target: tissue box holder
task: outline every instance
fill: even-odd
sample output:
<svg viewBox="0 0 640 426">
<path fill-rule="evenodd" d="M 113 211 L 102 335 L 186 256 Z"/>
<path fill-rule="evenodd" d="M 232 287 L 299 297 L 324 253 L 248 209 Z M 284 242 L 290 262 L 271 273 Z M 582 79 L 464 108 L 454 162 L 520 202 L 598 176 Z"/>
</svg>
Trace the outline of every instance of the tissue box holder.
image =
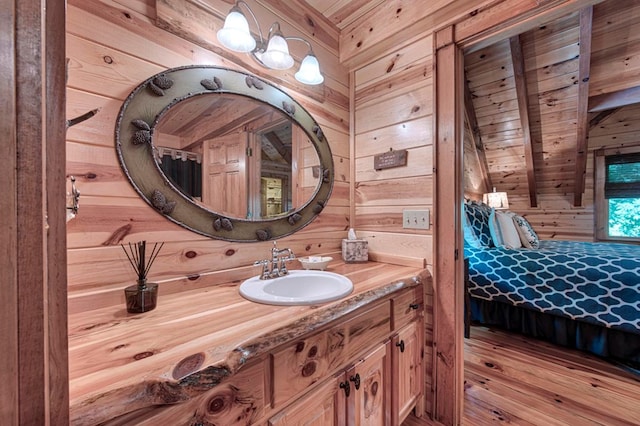
<svg viewBox="0 0 640 426">
<path fill-rule="evenodd" d="M 357 239 L 353 240 L 343 239 L 342 242 L 342 256 L 343 260 L 347 263 L 351 263 L 368 262 L 368 241 L 361 239 Z"/>
</svg>

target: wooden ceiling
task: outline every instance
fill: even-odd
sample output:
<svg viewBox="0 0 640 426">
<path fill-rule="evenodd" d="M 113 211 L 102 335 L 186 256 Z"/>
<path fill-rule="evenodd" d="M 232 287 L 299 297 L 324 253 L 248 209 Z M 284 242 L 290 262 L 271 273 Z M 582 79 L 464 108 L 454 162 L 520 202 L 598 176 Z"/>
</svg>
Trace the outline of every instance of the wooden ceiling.
<svg viewBox="0 0 640 426">
<path fill-rule="evenodd" d="M 640 99 L 637 86 L 640 79 L 640 2 L 636 0 L 607 1 L 493 45 L 465 55 L 465 74 L 467 86 L 466 110 L 471 132 L 486 161 L 486 188 L 495 187 L 512 195 L 526 197 L 531 207 L 537 206 L 539 196 L 550 194 L 567 196 L 576 207 L 582 204 L 588 167 L 587 156 L 589 151 L 610 146 L 624 146 L 623 140 L 630 142 L 637 129 L 634 106 Z"/>
<path fill-rule="evenodd" d="M 466 55 L 465 72 L 467 83 L 466 110 L 477 145 L 486 170 L 485 185 L 487 190 L 493 187 L 526 200 L 531 207 L 538 206 L 539 198 L 549 195 L 565 197 L 574 206 L 582 206 L 586 185 L 592 175 L 587 153 L 599 148 L 635 143 L 635 134 L 640 128 L 640 116 L 635 114 L 640 93 L 640 0 L 608 0 L 593 7 Z M 386 6 L 385 0 L 305 0 L 341 30 L 377 8 Z"/>
<path fill-rule="evenodd" d="M 305 0 L 306 3 L 318 11 L 341 30 L 372 10 L 383 5 L 386 0 Z"/>
</svg>

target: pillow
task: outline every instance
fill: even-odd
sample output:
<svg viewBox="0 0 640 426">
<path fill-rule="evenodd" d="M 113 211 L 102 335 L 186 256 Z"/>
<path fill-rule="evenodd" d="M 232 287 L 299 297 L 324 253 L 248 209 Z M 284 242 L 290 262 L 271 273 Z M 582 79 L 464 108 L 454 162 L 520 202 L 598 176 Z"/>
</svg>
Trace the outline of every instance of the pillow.
<svg viewBox="0 0 640 426">
<path fill-rule="evenodd" d="M 500 230 L 502 241 L 502 247 L 510 249 L 521 248 L 522 244 L 518 230 L 513 219 L 514 213 L 505 211 L 496 211 L 495 213 L 496 221 Z"/>
<path fill-rule="evenodd" d="M 478 248 L 487 247 L 492 247 L 493 243 L 489 227 L 489 218 L 491 210 L 488 206 L 480 203 L 471 202 L 465 204 L 465 214 L 466 218 L 465 223 L 465 236 L 468 236 L 470 240 L 469 244 L 474 247 Z"/>
<path fill-rule="evenodd" d="M 513 220 L 515 224 L 522 243 L 522 246 L 526 248 L 537 249 L 539 248 L 539 239 L 537 235 L 527 220 L 523 217 L 514 213 Z"/>
<path fill-rule="evenodd" d="M 492 208 L 490 213 L 489 220 L 489 224 L 490 234 L 492 238 L 493 245 L 496 247 L 504 247 L 504 238 L 497 218 L 497 214 L 496 209 Z"/>
<path fill-rule="evenodd" d="M 470 222 L 467 214 L 465 209 L 463 216 L 463 224 L 464 238 L 465 244 L 470 246 L 474 248 L 481 248 L 483 247 Z"/>
</svg>

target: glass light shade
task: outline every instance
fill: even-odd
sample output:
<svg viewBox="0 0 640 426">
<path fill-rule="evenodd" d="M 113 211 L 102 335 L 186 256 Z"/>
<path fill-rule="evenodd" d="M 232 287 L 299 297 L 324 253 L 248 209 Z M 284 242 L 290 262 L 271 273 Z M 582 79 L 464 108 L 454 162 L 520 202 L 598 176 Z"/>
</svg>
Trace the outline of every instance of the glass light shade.
<svg viewBox="0 0 640 426">
<path fill-rule="evenodd" d="M 234 7 L 227 16 L 223 28 L 217 32 L 217 37 L 219 41 L 224 47 L 237 52 L 245 53 L 253 51 L 256 46 L 256 41 L 250 33 L 248 23 L 244 14 Z"/>
<path fill-rule="evenodd" d="M 269 40 L 267 50 L 262 54 L 260 58 L 263 64 L 270 68 L 282 70 L 290 68 L 294 65 L 294 61 L 290 54 L 286 40 L 279 34 L 275 32 Z"/>
<path fill-rule="evenodd" d="M 320 84 L 324 81 L 324 77 L 320 74 L 319 63 L 316 57 L 312 54 L 308 54 L 303 60 L 300 67 L 299 71 L 295 74 L 295 78 L 302 83 L 310 85 L 315 85 Z"/>
<path fill-rule="evenodd" d="M 485 193 L 483 196 L 483 202 L 490 207 L 497 209 L 509 209 L 509 203 L 508 198 L 506 192 L 495 192 L 495 189 L 493 193 Z"/>
</svg>

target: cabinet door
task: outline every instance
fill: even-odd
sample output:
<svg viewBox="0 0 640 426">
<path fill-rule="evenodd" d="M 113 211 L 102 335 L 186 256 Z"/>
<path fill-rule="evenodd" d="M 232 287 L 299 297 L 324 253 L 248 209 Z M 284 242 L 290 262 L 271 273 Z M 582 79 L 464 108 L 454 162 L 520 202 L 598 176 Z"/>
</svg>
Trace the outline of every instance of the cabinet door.
<svg viewBox="0 0 640 426">
<path fill-rule="evenodd" d="M 344 390 L 340 388 L 340 384 L 344 382 L 344 373 L 330 379 L 270 419 L 269 426 L 298 426 L 302 425 L 307 426 L 343 426 L 345 417 L 345 397 Z"/>
<path fill-rule="evenodd" d="M 388 344 L 382 344 L 347 371 L 347 379 L 351 385 L 351 394 L 347 399 L 347 413 L 348 417 L 347 424 L 361 426 L 390 425 L 390 395 L 388 387 L 390 383 L 389 373 L 390 369 L 390 361 L 388 355 Z"/>
<path fill-rule="evenodd" d="M 418 321 L 415 321 L 402 328 L 392 340 L 393 347 L 392 368 L 393 409 L 394 425 L 399 425 L 404 421 L 411 411 L 422 394 L 423 383 L 422 350 L 421 328 Z"/>
</svg>

